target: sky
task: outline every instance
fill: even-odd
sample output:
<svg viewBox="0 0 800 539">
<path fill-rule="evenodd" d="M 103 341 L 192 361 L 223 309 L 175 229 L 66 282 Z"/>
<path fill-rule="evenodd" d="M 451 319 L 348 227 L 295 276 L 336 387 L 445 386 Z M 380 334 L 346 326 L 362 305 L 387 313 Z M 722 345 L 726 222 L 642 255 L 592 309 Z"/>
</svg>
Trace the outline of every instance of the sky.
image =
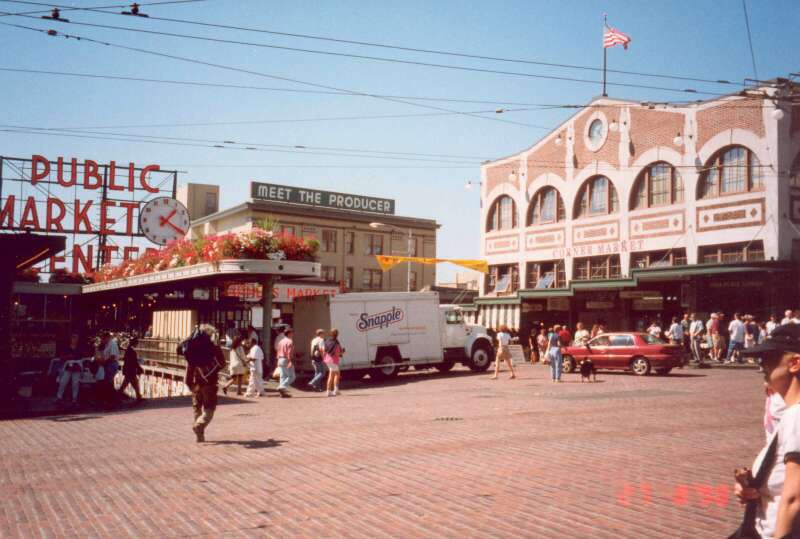
<svg viewBox="0 0 800 539">
<path fill-rule="evenodd" d="M 728 81 L 731 85 L 608 73 L 608 82 L 662 87 L 658 89 L 609 85 L 609 96 L 647 101 L 679 101 L 713 96 L 681 92 L 687 88 L 720 94 L 738 91 L 745 79 L 756 77 L 748 43 L 743 6 L 739 0 L 647 2 L 531 1 L 458 2 L 453 0 L 396 2 L 232 0 L 209 0 L 179 4 L 141 6 L 150 19 L 83 11 L 62 11 L 71 24 L 0 14 L 2 21 L 200 61 L 204 64 L 0 25 L 0 68 L 48 71 L 247 86 L 261 89 L 179 85 L 2 71 L 2 128 L 76 128 L 75 136 L 0 131 L 0 155 L 26 157 L 36 154 L 161 165 L 162 169 L 180 169 L 179 181 L 219 184 L 223 209 L 248 199 L 250 180 L 392 198 L 398 215 L 435 219 L 439 224 L 438 257 L 475 259 L 479 254 L 479 190 L 465 190 L 465 182 L 480 180 L 479 162 L 512 154 L 532 145 L 575 111 L 563 108 L 542 109 L 536 105 L 583 105 L 601 93 L 599 71 L 459 57 L 256 32 L 205 27 L 155 19 L 161 17 L 430 50 L 598 68 L 602 67 L 602 13 L 608 13 L 608 23 L 633 38 L 628 49 L 609 49 L 609 69 Z M 762 80 L 798 72 L 800 12 L 795 1 L 747 1 L 757 75 Z M 519 73 L 532 76 L 478 72 L 148 34 L 74 23 L 116 26 L 296 48 Z M 0 12 L 20 13 L 48 7 L 0 0 Z M 266 151 L 211 147 L 216 141 L 233 141 Z M 443 264 L 436 270 L 440 282 L 452 279 L 457 267 Z M 73 7 L 109 6 L 110 1 L 60 2 Z M 411 100 L 406 97 L 485 101 L 481 103 Z M 346 95 L 306 93 L 334 87 Z M 583 79 L 589 83 L 541 78 L 537 75 Z M 353 93 L 403 96 L 392 101 Z"/>
</svg>

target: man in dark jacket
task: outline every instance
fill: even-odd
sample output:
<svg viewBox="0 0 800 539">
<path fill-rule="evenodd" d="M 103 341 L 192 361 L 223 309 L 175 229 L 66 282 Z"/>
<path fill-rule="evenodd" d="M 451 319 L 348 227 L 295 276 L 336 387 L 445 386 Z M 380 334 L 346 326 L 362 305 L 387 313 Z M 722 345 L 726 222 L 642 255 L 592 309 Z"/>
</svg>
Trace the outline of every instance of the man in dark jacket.
<svg viewBox="0 0 800 539">
<path fill-rule="evenodd" d="M 200 327 L 200 334 L 195 341 L 190 345 L 193 349 L 191 355 L 187 353 L 187 368 L 185 382 L 192 392 L 192 402 L 194 414 L 193 430 L 198 443 L 205 441 L 204 432 L 213 417 L 217 405 L 218 379 L 219 372 L 225 365 L 225 358 L 217 342 L 217 332 L 213 326 L 205 324 Z"/>
</svg>

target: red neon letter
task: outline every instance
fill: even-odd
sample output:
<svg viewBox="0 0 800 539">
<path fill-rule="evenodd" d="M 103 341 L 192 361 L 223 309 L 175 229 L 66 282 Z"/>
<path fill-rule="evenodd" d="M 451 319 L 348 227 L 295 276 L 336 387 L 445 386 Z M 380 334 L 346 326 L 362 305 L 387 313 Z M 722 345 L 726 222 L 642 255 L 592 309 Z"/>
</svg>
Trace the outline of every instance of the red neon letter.
<svg viewBox="0 0 800 539">
<path fill-rule="evenodd" d="M 9 195 L 0 213 L 0 227 L 4 226 L 10 228 L 14 228 L 14 219 L 15 199 L 15 195 Z"/>
<path fill-rule="evenodd" d="M 33 196 L 29 196 L 22 214 L 19 227 L 22 228 L 31 227 L 35 230 L 39 230 L 40 226 L 35 198 Z"/>
<path fill-rule="evenodd" d="M 99 168 L 97 163 L 92 160 L 84 160 L 84 189 L 98 189 L 102 184 L 102 178 L 98 172 Z M 94 183 L 90 183 L 90 178 L 94 178 L 97 181 Z"/>
<path fill-rule="evenodd" d="M 116 207 L 116 202 L 109 200 L 105 200 L 101 202 L 100 217 L 100 234 L 114 234 L 113 226 L 116 222 L 116 220 L 109 217 L 108 214 L 108 207 Z"/>
<path fill-rule="evenodd" d="M 73 273 L 80 273 L 79 262 L 84 274 L 92 271 L 93 245 L 88 245 L 88 255 L 84 256 L 81 245 L 76 243 L 73 247 Z"/>
<path fill-rule="evenodd" d="M 50 273 L 51 273 L 55 272 L 57 268 L 56 265 L 57 262 L 64 262 L 66 257 L 62 256 L 54 256 L 49 258 L 49 269 Z"/>
<path fill-rule="evenodd" d="M 44 156 L 38 155 L 32 155 L 32 163 L 31 182 L 34 186 L 39 181 L 48 177 L 50 172 L 50 163 Z M 43 168 L 40 172 L 39 170 L 40 164 Z"/>
<path fill-rule="evenodd" d="M 139 250 L 139 248 L 135 246 L 125 246 L 123 250 L 123 260 L 127 261 L 133 259 L 137 258 L 130 255 L 137 254 Z"/>
<path fill-rule="evenodd" d="M 109 166 L 109 177 L 108 186 L 110 190 L 119 191 L 124 191 L 125 187 L 121 185 L 115 185 L 116 167 L 116 163 L 112 159 Z"/>
<path fill-rule="evenodd" d="M 158 193 L 160 189 L 154 188 L 147 183 L 147 176 L 150 172 L 155 171 L 160 171 L 160 165 L 148 165 L 141 170 L 140 177 L 140 183 L 143 188 L 149 192 L 154 193 Z"/>
<path fill-rule="evenodd" d="M 63 232 L 64 229 L 61 223 L 65 215 L 66 209 L 65 205 L 57 198 L 50 197 L 47 201 L 47 206 L 46 229 L 49 231 L 54 231 Z M 59 208 L 59 212 L 57 216 L 53 216 L 53 208 L 57 206 Z"/>
<path fill-rule="evenodd" d="M 134 210 L 139 209 L 139 203 L 131 201 L 120 201 L 119 206 L 126 209 L 126 222 L 125 235 L 133 235 L 133 224 Z"/>
<path fill-rule="evenodd" d="M 92 225 L 87 214 L 93 203 L 90 199 L 82 209 L 80 200 L 76 199 L 75 201 L 74 222 L 74 231 L 80 234 L 80 225 L 85 223 L 85 232 L 91 233 L 93 232 Z"/>
<path fill-rule="evenodd" d="M 70 165 L 71 169 L 70 180 L 65 182 L 64 178 L 63 169 L 64 165 L 64 161 L 63 157 L 59 157 L 57 163 L 57 180 L 60 185 L 66 187 L 70 187 L 76 185 L 77 181 L 77 158 L 72 158 Z"/>
<path fill-rule="evenodd" d="M 118 251 L 118 246 L 114 245 L 105 245 L 101 248 L 102 252 L 101 259 L 103 264 L 107 264 L 112 262 L 112 254 Z"/>
</svg>

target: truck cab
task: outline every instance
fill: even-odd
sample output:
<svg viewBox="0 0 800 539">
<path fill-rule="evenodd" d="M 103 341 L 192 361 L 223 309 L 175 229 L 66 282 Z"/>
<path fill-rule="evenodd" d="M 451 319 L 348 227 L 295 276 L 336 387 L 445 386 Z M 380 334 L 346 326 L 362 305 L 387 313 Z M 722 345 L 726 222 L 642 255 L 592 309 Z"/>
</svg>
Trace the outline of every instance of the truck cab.
<svg viewBox="0 0 800 539">
<path fill-rule="evenodd" d="M 446 305 L 439 305 L 441 332 L 445 365 L 461 362 L 475 371 L 484 371 L 489 367 L 494 357 L 494 350 L 491 337 L 483 326 L 467 324 L 464 319 L 463 312 L 458 305 Z"/>
</svg>

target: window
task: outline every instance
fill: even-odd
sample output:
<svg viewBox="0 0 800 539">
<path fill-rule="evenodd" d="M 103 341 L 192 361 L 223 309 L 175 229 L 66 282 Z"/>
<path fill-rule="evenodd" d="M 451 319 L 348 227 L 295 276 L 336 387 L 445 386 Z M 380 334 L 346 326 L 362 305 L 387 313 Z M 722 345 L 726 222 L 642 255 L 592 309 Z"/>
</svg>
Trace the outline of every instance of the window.
<svg viewBox="0 0 800 539">
<path fill-rule="evenodd" d="M 280 232 L 283 234 L 291 235 L 295 235 L 295 226 L 291 225 L 281 225 L 280 228 Z"/>
<path fill-rule="evenodd" d="M 588 137 L 591 145 L 595 147 L 599 146 L 602 142 L 605 135 L 605 126 L 604 122 L 600 119 L 594 119 L 590 124 L 588 130 Z"/>
<path fill-rule="evenodd" d="M 335 230 L 322 230 L 322 251 L 327 252 L 337 252 L 337 246 L 338 232 Z"/>
<path fill-rule="evenodd" d="M 345 268 L 344 281 L 344 285 L 347 290 L 352 290 L 353 286 L 353 281 L 354 271 L 352 267 Z"/>
<path fill-rule="evenodd" d="M 760 162 L 753 152 L 742 146 L 734 146 L 722 150 L 712 157 L 698 183 L 698 199 L 704 199 L 717 197 L 722 195 L 740 193 L 763 189 L 763 175 Z"/>
<path fill-rule="evenodd" d="M 410 274 L 410 290 L 412 291 L 416 291 L 417 289 L 417 272 L 415 271 L 411 271 Z"/>
<path fill-rule="evenodd" d="M 365 255 L 383 255 L 383 236 L 378 234 L 367 234 L 366 236 Z"/>
<path fill-rule="evenodd" d="M 526 279 L 526 288 L 531 289 L 556 288 L 566 288 L 565 265 L 563 259 L 558 261 L 536 262 L 531 262 L 527 263 Z"/>
<path fill-rule="evenodd" d="M 795 158 L 790 168 L 789 178 L 789 182 L 790 186 L 795 187 L 800 187 L 800 152 Z"/>
<path fill-rule="evenodd" d="M 681 266 L 687 264 L 686 252 L 685 248 L 677 248 L 669 250 L 631 253 L 631 269 L 641 268 L 671 266 Z"/>
<path fill-rule="evenodd" d="M 605 256 L 584 258 L 575 259 L 573 277 L 576 280 L 609 279 L 619 278 L 621 273 L 620 260 L 619 255 L 609 255 Z"/>
<path fill-rule="evenodd" d="M 209 215 L 217 212 L 218 208 L 217 199 L 217 193 L 213 192 L 205 192 L 205 215 Z"/>
<path fill-rule="evenodd" d="M 355 236 L 354 232 L 350 231 L 345 231 L 344 235 L 345 247 L 345 254 L 354 254 L 354 250 Z"/>
<path fill-rule="evenodd" d="M 382 290 L 382 281 L 383 273 L 381 270 L 369 269 L 364 269 L 362 276 L 362 285 L 363 289 L 368 290 Z"/>
<path fill-rule="evenodd" d="M 503 265 L 489 266 L 489 272 L 486 277 L 486 293 L 494 292 L 498 294 L 508 294 L 515 293 L 519 288 L 519 267 L 515 264 L 507 264 Z"/>
<path fill-rule="evenodd" d="M 676 169 L 667 163 L 660 162 L 648 166 L 639 176 L 633 188 L 630 208 L 634 210 L 679 203 L 684 201 L 684 186 L 682 177 Z"/>
<path fill-rule="evenodd" d="M 645 343 L 650 345 L 655 344 L 655 345 L 660 344 L 666 344 L 666 341 L 660 338 L 661 337 L 656 337 L 650 334 L 645 333 L 641 335 L 641 337 L 645 342 Z"/>
<path fill-rule="evenodd" d="M 759 240 L 745 243 L 726 244 L 700 247 L 698 259 L 700 263 L 708 264 L 725 263 L 731 263 L 747 261 L 759 261 L 764 260 L 764 250 L 763 241 Z"/>
<path fill-rule="evenodd" d="M 610 180 L 603 176 L 597 176 L 586 181 L 581 187 L 578 192 L 574 214 L 575 218 L 579 218 L 594 215 L 616 213 L 618 210 L 618 203 L 617 192 Z"/>
<path fill-rule="evenodd" d="M 595 347 L 595 346 L 599 347 L 610 346 L 610 337 L 602 335 L 604 336 L 599 336 L 589 342 L 589 347 Z"/>
<path fill-rule="evenodd" d="M 610 337 L 610 346 L 634 346 L 634 341 L 632 336 L 628 335 L 615 335 Z"/>
<path fill-rule="evenodd" d="M 558 191 L 552 187 L 544 187 L 535 194 L 529 208 L 527 219 L 527 226 L 539 224 L 551 223 L 565 220 L 565 211 L 563 201 Z"/>
<path fill-rule="evenodd" d="M 507 195 L 502 195 L 493 203 L 488 213 L 487 232 L 498 230 L 503 230 L 516 228 L 517 224 L 516 205 L 512 198 Z"/>
<path fill-rule="evenodd" d="M 408 256 L 416 257 L 418 252 L 417 249 L 418 238 L 414 237 L 413 236 L 410 240 L 410 241 L 406 237 L 406 241 L 409 245 L 409 249 L 410 255 Z"/>
<path fill-rule="evenodd" d="M 321 275 L 324 280 L 328 282 L 336 282 L 336 266 L 322 266 L 321 271 Z"/>
</svg>

